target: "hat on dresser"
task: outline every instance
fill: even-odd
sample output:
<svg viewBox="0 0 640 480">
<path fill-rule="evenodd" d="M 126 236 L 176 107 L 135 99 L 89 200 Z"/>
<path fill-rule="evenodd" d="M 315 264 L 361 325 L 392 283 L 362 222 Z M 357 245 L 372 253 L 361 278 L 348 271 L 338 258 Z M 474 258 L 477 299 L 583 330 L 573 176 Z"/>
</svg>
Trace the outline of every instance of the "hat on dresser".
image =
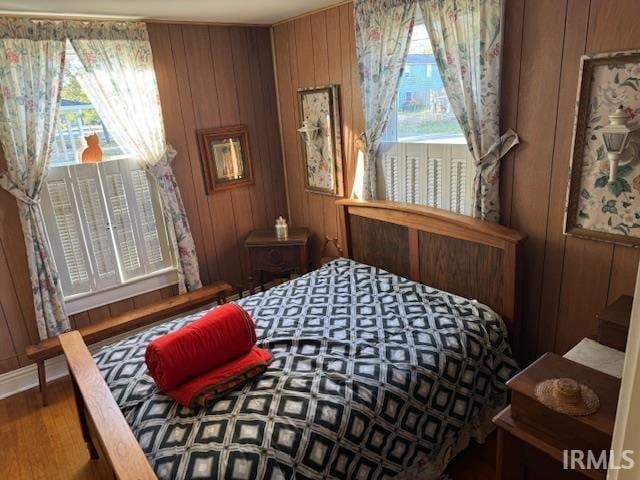
<svg viewBox="0 0 640 480">
<path fill-rule="evenodd" d="M 583 416 L 593 414 L 599 409 L 600 405 L 599 397 L 591 388 L 572 379 L 568 378 L 557 378 L 543 381 L 536 385 L 535 390 L 536 399 L 549 408 L 560 413 L 573 416 Z"/>
</svg>

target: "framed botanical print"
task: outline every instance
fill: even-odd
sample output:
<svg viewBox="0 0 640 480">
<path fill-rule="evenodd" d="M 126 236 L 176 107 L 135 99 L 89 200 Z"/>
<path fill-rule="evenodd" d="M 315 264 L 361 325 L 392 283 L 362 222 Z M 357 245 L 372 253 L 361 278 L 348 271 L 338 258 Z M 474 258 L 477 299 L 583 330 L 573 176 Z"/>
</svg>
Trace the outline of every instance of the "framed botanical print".
<svg viewBox="0 0 640 480">
<path fill-rule="evenodd" d="M 298 89 L 298 95 L 302 127 L 298 130 L 302 137 L 304 144 L 305 156 L 305 185 L 307 190 L 311 192 L 337 196 L 342 196 L 344 191 L 343 180 L 343 166 L 339 92 L 337 84 L 324 86 Z"/>
<path fill-rule="evenodd" d="M 611 115 L 624 111 L 626 120 L 635 123 L 640 117 L 640 51 L 586 55 L 582 57 L 578 93 L 565 222 L 565 231 L 567 235 L 640 247 L 640 159 L 629 154 L 630 160 L 620 161 L 619 167 L 613 169 L 605 145 L 603 132 L 609 132 Z"/>
<path fill-rule="evenodd" d="M 247 126 L 241 125 L 229 126 L 198 130 L 197 133 L 207 192 L 209 194 L 214 192 L 253 184 L 253 173 L 249 146 Z"/>
</svg>

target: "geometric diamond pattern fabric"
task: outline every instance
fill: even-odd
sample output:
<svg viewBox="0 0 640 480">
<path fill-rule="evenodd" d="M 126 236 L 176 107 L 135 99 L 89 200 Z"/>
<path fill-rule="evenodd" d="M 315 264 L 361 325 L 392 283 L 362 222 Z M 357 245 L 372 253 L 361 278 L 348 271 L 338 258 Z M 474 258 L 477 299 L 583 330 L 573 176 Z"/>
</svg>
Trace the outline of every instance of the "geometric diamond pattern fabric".
<svg viewBox="0 0 640 480">
<path fill-rule="evenodd" d="M 470 437 L 486 435 L 491 416 L 506 403 L 506 382 L 519 368 L 512 358 L 503 321 L 487 306 L 410 281 L 382 270 L 346 259 L 338 259 L 318 270 L 267 291 L 238 301 L 255 319 L 259 346 L 269 350 L 275 358 L 265 373 L 206 408 L 183 408 L 157 389 L 144 364 L 145 346 L 154 338 L 192 322 L 205 312 L 172 320 L 101 349 L 93 357 L 159 479 L 383 479 L 420 473 L 419 478 L 437 478 L 453 455 L 466 445 Z"/>
</svg>

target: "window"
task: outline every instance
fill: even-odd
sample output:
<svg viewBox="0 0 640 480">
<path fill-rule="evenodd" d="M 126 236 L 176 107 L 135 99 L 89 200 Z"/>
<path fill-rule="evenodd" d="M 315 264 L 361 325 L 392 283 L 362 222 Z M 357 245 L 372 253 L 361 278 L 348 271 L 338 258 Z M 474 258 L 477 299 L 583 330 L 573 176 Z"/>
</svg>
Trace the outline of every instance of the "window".
<svg viewBox="0 0 640 480">
<path fill-rule="evenodd" d="M 409 47 L 409 51 L 404 69 L 410 69 L 411 75 L 402 75 L 395 103 L 384 136 L 379 161 L 379 190 L 384 191 L 386 200 L 420 204 L 448 209 L 460 213 L 469 213 L 471 208 L 471 193 L 474 170 L 473 161 L 468 151 L 465 139 L 446 94 L 424 22 L 418 14 Z"/>
<path fill-rule="evenodd" d="M 62 101 L 52 147 L 52 159 L 44 187 L 41 205 L 45 220 L 45 226 L 66 300 L 70 303 L 69 314 L 74 312 L 74 300 L 109 291 L 108 295 L 102 294 L 103 304 L 143 292 L 131 286 L 146 287 L 141 281 L 150 277 L 164 275 L 164 285 L 175 282 L 175 271 L 159 197 L 155 184 L 133 155 L 120 147 L 111 136 L 73 73 L 79 67 L 75 53 L 69 44 L 67 51 L 67 66 L 64 73 Z M 84 137 L 94 133 L 98 135 L 103 153 L 103 161 L 98 164 L 81 164 L 81 154 L 85 146 Z M 163 286 L 154 281 L 155 288 Z M 98 306 L 94 301 L 90 306 Z"/>
</svg>

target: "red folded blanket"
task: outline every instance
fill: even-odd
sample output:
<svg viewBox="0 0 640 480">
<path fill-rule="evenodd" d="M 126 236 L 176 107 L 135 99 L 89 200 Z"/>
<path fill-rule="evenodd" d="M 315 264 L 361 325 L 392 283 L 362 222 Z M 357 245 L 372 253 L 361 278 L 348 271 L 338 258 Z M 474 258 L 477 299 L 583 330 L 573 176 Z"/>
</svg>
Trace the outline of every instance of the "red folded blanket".
<svg viewBox="0 0 640 480">
<path fill-rule="evenodd" d="M 179 403 L 185 406 L 206 406 L 215 400 L 223 396 L 229 391 L 234 389 L 248 380 L 264 373 L 273 357 L 269 352 L 254 346 L 250 352 L 224 365 L 217 367 L 178 386 L 171 390 L 165 392 Z"/>
<path fill-rule="evenodd" d="M 256 375 L 263 372 L 271 359 L 270 354 L 254 346 L 256 342 L 255 326 L 249 314 L 236 304 L 229 303 L 212 310 L 196 321 L 176 331 L 154 339 L 146 348 L 145 359 L 149 373 L 156 383 L 159 389 L 172 396 L 185 405 L 193 404 L 196 396 L 202 397 L 202 391 L 222 393 L 221 386 L 233 384 L 236 386 L 247 378 L 248 374 Z"/>
</svg>

